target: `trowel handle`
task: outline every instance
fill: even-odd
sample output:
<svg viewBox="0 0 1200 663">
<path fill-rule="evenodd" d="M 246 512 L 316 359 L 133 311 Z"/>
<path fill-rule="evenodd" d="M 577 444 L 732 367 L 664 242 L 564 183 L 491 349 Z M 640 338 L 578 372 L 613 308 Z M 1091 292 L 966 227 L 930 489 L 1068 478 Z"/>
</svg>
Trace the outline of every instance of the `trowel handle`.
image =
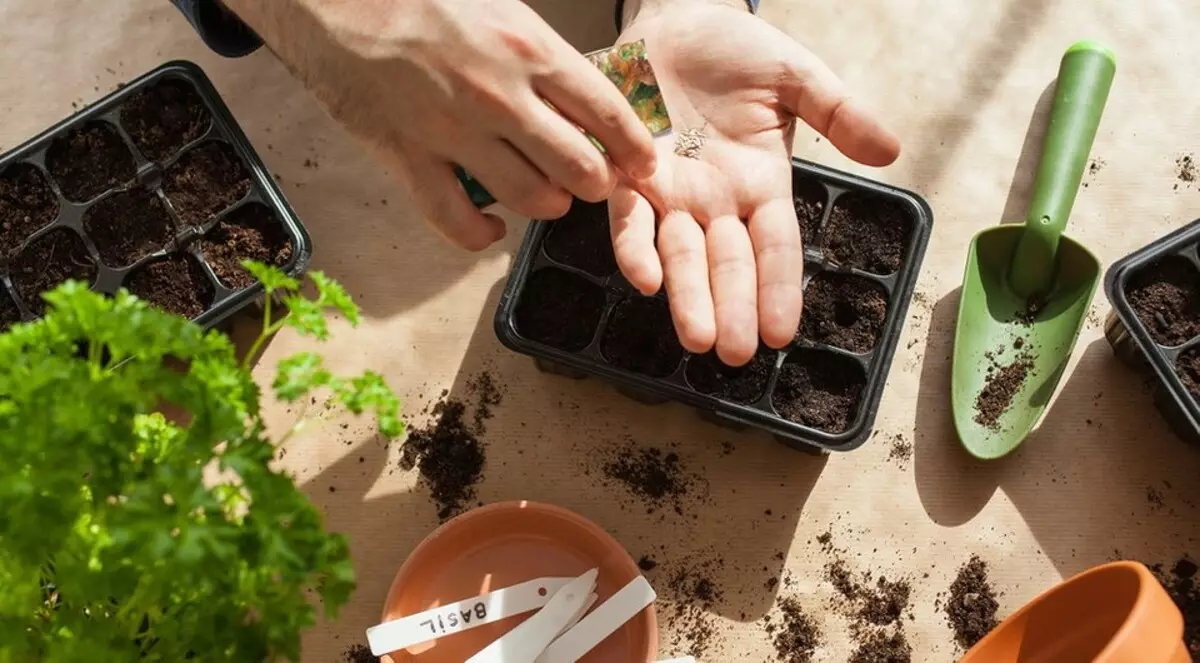
<svg viewBox="0 0 1200 663">
<path fill-rule="evenodd" d="M 1049 289 L 1052 284 L 1059 240 L 1074 204 L 1115 74 L 1115 56 L 1109 48 L 1092 41 L 1081 41 L 1071 46 L 1062 57 L 1048 129 L 1045 135 L 1032 198 L 1024 232 L 1014 260 L 1011 285 L 1018 294 L 1029 296 Z"/>
</svg>

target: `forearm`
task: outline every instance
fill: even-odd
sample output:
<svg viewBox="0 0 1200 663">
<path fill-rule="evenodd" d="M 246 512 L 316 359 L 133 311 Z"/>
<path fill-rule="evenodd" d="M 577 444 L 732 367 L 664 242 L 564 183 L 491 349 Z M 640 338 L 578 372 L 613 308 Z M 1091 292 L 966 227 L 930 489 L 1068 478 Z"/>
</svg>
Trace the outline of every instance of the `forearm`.
<svg viewBox="0 0 1200 663">
<path fill-rule="evenodd" d="M 759 0 L 618 0 L 618 20 L 619 26 L 622 30 L 639 17 L 652 15 L 662 12 L 668 12 L 673 8 L 681 5 L 702 4 L 710 4 L 723 5 L 744 10 L 755 10 L 759 4 Z"/>
</svg>

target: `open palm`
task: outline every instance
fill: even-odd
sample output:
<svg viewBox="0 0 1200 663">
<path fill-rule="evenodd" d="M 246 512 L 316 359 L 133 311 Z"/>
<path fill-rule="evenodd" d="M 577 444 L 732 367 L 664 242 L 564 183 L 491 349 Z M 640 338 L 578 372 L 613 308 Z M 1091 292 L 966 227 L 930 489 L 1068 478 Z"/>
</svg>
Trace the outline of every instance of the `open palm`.
<svg viewBox="0 0 1200 663">
<path fill-rule="evenodd" d="M 622 182 L 609 200 L 613 245 L 621 271 L 636 289 L 650 295 L 665 285 L 680 343 L 692 353 L 716 349 L 724 364 L 740 367 L 752 358 L 760 338 L 770 347 L 779 348 L 792 341 L 801 316 L 803 255 L 799 226 L 792 200 L 790 156 L 796 117 L 803 119 L 849 157 L 871 166 L 887 165 L 898 157 L 898 141 L 848 99 L 840 81 L 822 62 L 789 37 L 746 11 L 698 2 L 639 17 L 621 35 L 620 42 L 644 40 L 676 132 L 658 140 L 659 166 L 651 180 Z"/>
</svg>

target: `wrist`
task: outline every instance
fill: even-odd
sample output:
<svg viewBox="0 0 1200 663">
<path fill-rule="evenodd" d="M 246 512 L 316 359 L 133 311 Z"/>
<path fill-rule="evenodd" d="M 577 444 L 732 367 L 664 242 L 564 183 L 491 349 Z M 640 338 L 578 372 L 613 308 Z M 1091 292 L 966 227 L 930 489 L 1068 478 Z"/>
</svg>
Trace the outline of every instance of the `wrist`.
<svg viewBox="0 0 1200 663">
<path fill-rule="evenodd" d="M 623 31 L 639 19 L 672 11 L 681 7 L 696 6 L 723 6 L 746 11 L 755 12 L 760 0 L 617 0 L 617 22 L 619 31 Z"/>
</svg>

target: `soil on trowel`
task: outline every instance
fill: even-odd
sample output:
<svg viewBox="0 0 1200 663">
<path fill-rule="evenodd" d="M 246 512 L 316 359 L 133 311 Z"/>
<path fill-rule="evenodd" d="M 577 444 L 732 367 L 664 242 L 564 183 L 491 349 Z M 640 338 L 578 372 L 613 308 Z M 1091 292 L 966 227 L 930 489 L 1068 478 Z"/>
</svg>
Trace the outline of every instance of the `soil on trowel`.
<svg viewBox="0 0 1200 663">
<path fill-rule="evenodd" d="M 75 202 L 84 202 L 120 184 L 130 181 L 135 176 L 135 165 L 133 157 L 115 128 L 106 122 L 94 121 L 71 131 L 55 139 L 47 150 L 45 158 L 46 167 L 66 198 Z"/>
<path fill-rule="evenodd" d="M 756 402 L 763 396 L 774 368 L 777 353 L 761 345 L 751 361 L 741 367 L 731 367 L 724 364 L 715 352 L 689 357 L 685 372 L 687 381 L 698 392 L 743 404 Z"/>
<path fill-rule="evenodd" d="M 852 359 L 829 352 L 817 350 L 797 350 L 791 354 L 781 368 L 772 399 L 775 409 L 786 419 L 830 433 L 845 432 L 856 414 L 858 402 L 866 381 L 862 368 Z"/>
<path fill-rule="evenodd" d="M 165 259 L 155 260 L 139 267 L 126 281 L 125 286 L 132 294 L 167 312 L 190 319 L 198 316 L 208 308 L 214 296 L 213 288 L 199 263 L 188 254 L 176 254 Z"/>
<path fill-rule="evenodd" d="M 260 204 L 252 203 L 240 207 L 223 218 L 203 236 L 200 245 L 204 256 L 218 278 L 225 287 L 235 290 L 246 288 L 256 283 L 254 277 L 240 265 L 242 260 L 253 260 L 279 268 L 286 267 L 293 257 L 293 245 L 282 223 L 270 208 Z"/>
<path fill-rule="evenodd" d="M 120 112 L 120 119 L 136 146 L 148 160 L 159 161 L 173 154 L 189 143 L 199 138 L 208 128 L 211 118 L 200 97 L 192 85 L 182 80 L 169 79 L 136 91 L 123 106 Z"/>
<path fill-rule="evenodd" d="M 379 663 L 380 659 L 372 654 L 368 646 L 357 644 L 347 649 L 343 654 L 343 663 Z"/>
<path fill-rule="evenodd" d="M 823 644 L 823 636 L 816 620 L 806 613 L 797 599 L 793 597 L 785 597 L 778 602 L 782 624 L 777 624 L 769 621 L 766 627 L 767 634 L 772 637 L 772 642 L 776 651 L 776 660 L 785 663 L 809 663 L 814 660 L 815 651 Z"/>
<path fill-rule="evenodd" d="M 814 245 L 826 203 L 827 196 L 824 186 L 814 180 L 806 178 L 794 179 L 793 201 L 801 231 L 803 243 L 806 247 Z"/>
<path fill-rule="evenodd" d="M 63 228 L 56 228 L 41 236 L 13 259 L 10 270 L 13 286 L 27 309 L 36 315 L 43 314 L 45 303 L 40 295 L 68 280 L 79 280 L 90 285 L 96 277 L 97 269 L 79 236 L 73 231 Z"/>
<path fill-rule="evenodd" d="M 401 451 L 400 467 L 405 470 L 418 469 L 422 482 L 428 487 L 439 518 L 444 521 L 473 506 L 477 495 L 476 487 L 482 481 L 486 458 L 484 436 L 486 420 L 490 418 L 493 407 L 501 402 L 500 392 L 490 376 L 485 380 L 478 378 L 468 381 L 466 398 L 449 397 L 446 393 L 431 408 L 432 420 L 422 427 L 411 429 Z"/>
<path fill-rule="evenodd" d="M 1197 585 L 1197 573 L 1200 568 L 1191 556 L 1185 555 L 1169 566 L 1161 564 L 1147 564 L 1164 588 L 1182 614 L 1184 621 L 1184 642 L 1193 658 L 1200 658 L 1200 585 Z"/>
<path fill-rule="evenodd" d="M 6 256 L 19 247 L 31 234 L 54 221 L 58 211 L 57 200 L 41 172 L 33 166 L 25 164 L 16 164 L 0 172 L 0 256 Z"/>
<path fill-rule="evenodd" d="M 976 423 L 993 430 L 1000 430 L 999 420 L 1010 408 L 1016 394 L 1020 391 L 1034 366 L 1035 357 L 1024 347 L 1009 363 L 1000 364 L 993 357 L 983 387 L 976 399 L 974 408 L 976 413 L 974 419 Z"/>
<path fill-rule="evenodd" d="M 593 203 L 575 199 L 571 208 L 565 216 L 552 222 L 543 245 L 546 255 L 558 262 L 575 267 L 598 277 L 608 276 L 618 269 L 613 251 L 609 225 L 607 202 Z"/>
<path fill-rule="evenodd" d="M 887 276 L 896 272 L 902 262 L 912 230 L 913 220 L 905 210 L 893 201 L 867 195 L 847 194 L 837 199 L 831 212 L 824 242 L 828 256 L 840 264 Z"/>
<path fill-rule="evenodd" d="M 607 361 L 615 366 L 637 373 L 659 378 L 668 376 L 677 368 L 683 357 L 684 351 L 678 340 L 666 301 L 659 298 L 636 296 L 626 298 L 618 304 L 611 315 L 601 342 L 601 352 Z"/>
<path fill-rule="evenodd" d="M 101 200 L 88 209 L 83 218 L 84 229 L 95 245 L 102 262 L 113 268 L 125 267 L 145 256 L 160 250 L 172 239 L 174 227 L 165 207 L 157 195 L 145 189 L 138 187 L 128 191 L 118 192 Z"/>
<path fill-rule="evenodd" d="M 1200 333 L 1200 274 L 1187 259 L 1177 256 L 1170 256 L 1156 261 L 1132 275 L 1126 288 L 1129 303 L 1154 340 L 1163 345 L 1172 346 L 1179 345 Z"/>
<path fill-rule="evenodd" d="M 514 316 L 517 332 L 529 340 L 571 352 L 582 350 L 590 344 L 598 326 L 606 303 L 605 292 L 601 287 L 576 274 L 555 268 L 543 268 L 532 273 L 528 278 L 516 306 Z"/>
<path fill-rule="evenodd" d="M 220 142 L 207 142 L 186 152 L 163 173 L 163 188 L 170 202 L 185 223 L 197 225 L 203 223 L 213 215 L 227 208 L 247 195 L 251 187 L 250 175 L 232 147 Z"/>
<path fill-rule="evenodd" d="M 886 290 L 879 284 L 869 279 L 854 275 L 825 272 L 813 276 L 804 292 L 804 306 L 800 334 L 804 338 L 815 342 L 834 346 L 856 353 L 866 353 L 875 347 L 887 313 L 888 299 Z"/>
<path fill-rule="evenodd" d="M 944 607 L 948 622 L 952 628 L 955 642 L 964 650 L 968 650 L 997 626 L 998 597 L 989 580 L 987 570 L 987 564 L 977 556 L 973 556 L 959 570 L 949 589 L 949 597 L 945 600 Z"/>
</svg>

